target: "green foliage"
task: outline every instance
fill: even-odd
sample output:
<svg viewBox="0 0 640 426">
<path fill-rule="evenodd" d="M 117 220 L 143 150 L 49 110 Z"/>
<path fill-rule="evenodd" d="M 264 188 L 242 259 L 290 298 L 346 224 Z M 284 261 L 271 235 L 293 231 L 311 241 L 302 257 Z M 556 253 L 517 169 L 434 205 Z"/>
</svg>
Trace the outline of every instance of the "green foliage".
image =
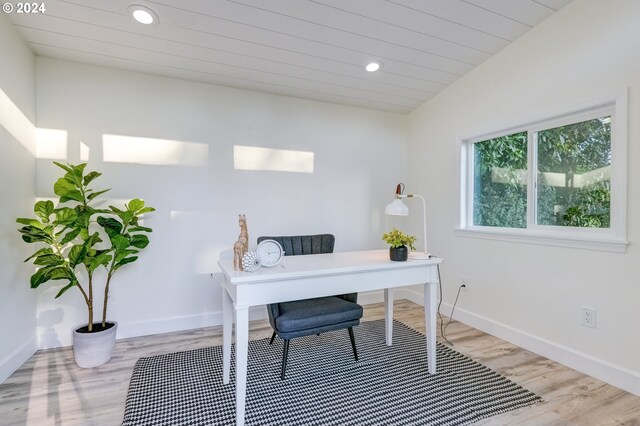
<svg viewBox="0 0 640 426">
<path fill-rule="evenodd" d="M 605 228 L 610 226 L 610 181 L 604 172 L 611 163 L 611 120 L 608 116 L 555 128 L 538 131 L 536 140 L 537 168 L 536 216 L 537 224 L 544 225 Z M 528 166 L 527 153 L 527 131 L 474 143 L 474 184 L 473 225 L 518 228 L 527 228 L 527 195 L 526 174 Z M 582 186 L 576 184 L 576 176 L 597 175 L 591 182 Z M 550 182 L 550 177 L 564 177 L 564 182 Z"/>
<path fill-rule="evenodd" d="M 36 288 L 49 281 L 60 280 L 67 282 L 54 297 L 59 297 L 71 288 L 77 287 L 82 293 L 89 312 L 88 325 L 91 332 L 93 320 L 93 274 L 99 267 L 104 267 L 107 273 L 103 311 L 103 326 L 106 319 L 109 283 L 114 273 L 122 267 L 137 260 L 139 251 L 145 248 L 149 243 L 146 233 L 152 232 L 151 228 L 140 226 L 141 215 L 156 210 L 139 199 L 134 199 L 128 202 L 123 210 L 111 205 L 108 209 L 98 209 L 91 205 L 101 195 L 110 189 L 96 191 L 88 186 L 102 174 L 94 171 L 85 174 L 86 163 L 75 165 L 54 163 L 66 172 L 54 185 L 54 193 L 59 197 L 57 208 L 51 200 L 37 202 L 34 206 L 35 218 L 17 218 L 17 223 L 23 225 L 19 230 L 25 242 L 45 245 L 24 261 L 32 261 L 38 268 L 30 280 L 31 287 Z M 79 276 L 86 276 L 86 282 L 81 284 Z"/>
<path fill-rule="evenodd" d="M 405 234 L 399 230 L 394 227 L 390 232 L 383 234 L 382 238 L 386 243 L 391 245 L 391 247 L 396 248 L 403 246 L 409 246 L 411 250 L 416 250 L 414 244 L 416 241 L 416 237 Z"/>
<path fill-rule="evenodd" d="M 610 179 L 603 174 L 591 183 L 582 187 L 575 182 L 578 176 L 597 173 L 611 166 L 611 117 L 603 117 L 538 132 L 538 171 L 539 175 L 538 196 L 538 220 L 539 224 L 581 227 L 606 228 L 610 227 Z M 565 176 L 564 186 L 550 186 L 544 175 L 554 173 Z"/>
<path fill-rule="evenodd" d="M 520 228 L 526 228 L 527 202 L 527 191 L 526 182 L 516 171 L 527 169 L 527 132 L 521 132 L 474 144 L 474 200 L 473 221 L 474 225 L 499 227 Z M 502 171 L 500 179 L 496 182 L 496 171 Z"/>
</svg>

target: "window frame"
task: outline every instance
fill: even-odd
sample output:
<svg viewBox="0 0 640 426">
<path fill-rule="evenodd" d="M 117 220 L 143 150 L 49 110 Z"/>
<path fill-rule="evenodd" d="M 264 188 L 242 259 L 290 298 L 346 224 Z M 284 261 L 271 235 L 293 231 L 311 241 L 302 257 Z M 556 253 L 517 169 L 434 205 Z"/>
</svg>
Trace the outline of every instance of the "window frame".
<svg viewBox="0 0 640 426">
<path fill-rule="evenodd" d="M 628 244 L 626 227 L 627 211 L 627 91 L 618 95 L 572 107 L 536 118 L 514 126 L 504 126 L 502 130 L 489 132 L 459 140 L 460 175 L 460 187 L 459 226 L 455 229 L 456 235 L 460 236 L 526 243 L 619 252 L 625 252 Z M 567 125 L 603 116 L 611 114 L 611 193 L 610 216 L 611 222 L 609 228 L 592 228 L 570 227 L 537 224 L 537 135 L 538 131 Z M 477 226 L 473 224 L 474 172 L 473 149 L 474 143 L 524 131 L 528 132 L 527 145 L 527 228 L 516 228 Z"/>
</svg>

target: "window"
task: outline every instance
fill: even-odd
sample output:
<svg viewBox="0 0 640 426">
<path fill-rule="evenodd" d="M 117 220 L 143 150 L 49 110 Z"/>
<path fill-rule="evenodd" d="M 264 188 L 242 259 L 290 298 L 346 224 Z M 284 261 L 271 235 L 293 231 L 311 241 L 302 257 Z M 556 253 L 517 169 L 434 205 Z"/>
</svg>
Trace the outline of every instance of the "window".
<svg viewBox="0 0 640 426">
<path fill-rule="evenodd" d="M 513 228 L 526 228 L 527 200 L 527 132 L 517 133 L 477 142 L 473 146 L 474 171 L 473 204 L 473 225 L 478 226 L 487 226 Z"/>
<path fill-rule="evenodd" d="M 463 165 L 460 234 L 468 236 L 508 239 L 536 243 L 619 251 L 626 251 L 626 95 L 597 105 L 488 135 L 464 140 L 462 144 Z"/>
</svg>

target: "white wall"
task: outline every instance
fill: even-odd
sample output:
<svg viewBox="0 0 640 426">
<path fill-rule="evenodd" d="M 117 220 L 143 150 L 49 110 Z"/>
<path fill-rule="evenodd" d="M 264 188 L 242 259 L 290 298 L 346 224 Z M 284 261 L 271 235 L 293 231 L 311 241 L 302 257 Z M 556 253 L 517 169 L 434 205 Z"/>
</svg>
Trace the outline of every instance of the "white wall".
<svg viewBox="0 0 640 426">
<path fill-rule="evenodd" d="M 36 324 L 36 293 L 29 288 L 30 269 L 21 262 L 30 255 L 31 248 L 21 241 L 16 218 L 31 215 L 35 196 L 35 147 L 34 132 L 35 112 L 35 59 L 33 54 L 17 34 L 13 26 L 4 14 L 0 14 L 0 201 L 0 278 L 0 384 L 35 352 L 36 346 L 35 332 Z"/>
<path fill-rule="evenodd" d="M 466 322 L 636 393 L 640 394 L 640 341 L 637 330 L 640 323 L 640 252 L 636 243 L 640 238 L 640 204 L 637 195 L 640 190 L 640 151 L 638 144 L 640 133 L 640 38 L 638 34 L 640 3 L 634 0 L 610 2 L 579 0 L 573 2 L 410 115 L 410 182 L 414 192 L 426 194 L 429 214 L 430 250 L 445 258 L 443 269 L 445 301 L 451 306 L 462 277 L 470 279 L 469 291 L 462 293 L 455 316 Z M 571 106 L 623 92 L 628 86 L 629 90 L 628 166 L 628 240 L 632 241 L 625 254 L 474 239 L 454 236 L 454 228 L 458 225 L 459 173 L 458 141 L 462 138 L 502 129 Z M 597 309 L 597 329 L 582 327 L 580 314 L 582 305 Z"/>
<path fill-rule="evenodd" d="M 398 181 L 406 179 L 407 116 L 196 83 L 39 57 L 37 61 L 38 127 L 67 131 L 66 155 L 71 163 L 79 162 L 81 141 L 89 148 L 89 168 L 104 173 L 95 186 L 113 188 L 109 195 L 118 200 L 142 197 L 158 211 L 146 218 L 144 223 L 154 229 L 149 247 L 142 253 L 140 260 L 114 276 L 109 318 L 119 322 L 119 337 L 161 332 L 221 323 L 220 288 L 216 262 L 220 252 L 231 248 L 239 234 L 238 213 L 246 214 L 253 248 L 257 237 L 264 234 L 335 233 L 337 251 L 385 247 L 380 238 L 389 223 L 382 212 Z M 73 290 L 54 302 L 55 289 L 39 292 L 38 315 L 51 321 L 39 327 L 41 348 L 69 344 L 70 329 L 86 320 L 79 292 Z M 173 140 L 178 152 L 169 152 L 167 159 L 182 158 L 180 165 L 154 165 L 103 161 L 103 138 L 105 134 Z M 233 145 L 240 145 L 314 152 L 314 173 L 233 170 Z M 38 159 L 37 195 L 44 197 L 53 196 L 52 187 L 58 172 L 49 159 Z M 159 153 L 151 152 L 135 161 L 144 162 Z M 195 150 L 196 158 L 187 154 Z"/>
</svg>

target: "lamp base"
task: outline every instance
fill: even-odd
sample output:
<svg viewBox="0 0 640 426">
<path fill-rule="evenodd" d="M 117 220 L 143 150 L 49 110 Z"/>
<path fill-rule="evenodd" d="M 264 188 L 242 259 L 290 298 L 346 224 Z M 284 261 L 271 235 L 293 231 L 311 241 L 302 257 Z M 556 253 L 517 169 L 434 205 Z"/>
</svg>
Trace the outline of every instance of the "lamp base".
<svg viewBox="0 0 640 426">
<path fill-rule="evenodd" d="M 420 260 L 425 260 L 430 258 L 430 254 L 429 253 L 413 251 L 415 252 L 409 252 L 408 257 L 409 259 Z"/>
</svg>

